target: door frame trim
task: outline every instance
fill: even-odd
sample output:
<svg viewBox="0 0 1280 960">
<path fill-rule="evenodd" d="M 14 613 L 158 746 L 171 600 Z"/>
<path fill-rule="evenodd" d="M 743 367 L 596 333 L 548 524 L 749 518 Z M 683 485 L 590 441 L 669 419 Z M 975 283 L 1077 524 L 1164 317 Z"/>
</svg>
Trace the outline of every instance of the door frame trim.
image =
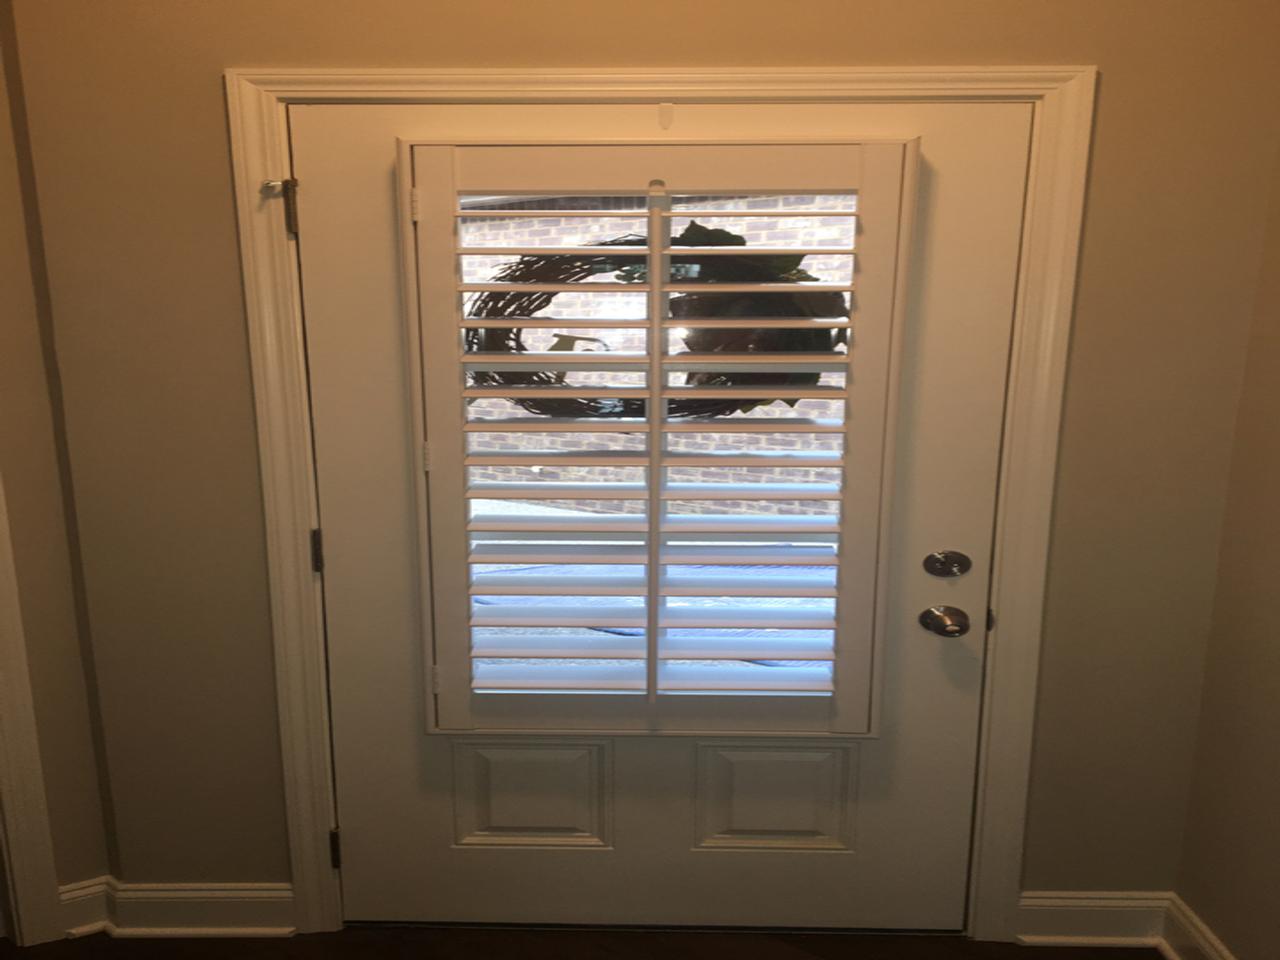
<svg viewBox="0 0 1280 960">
<path fill-rule="evenodd" d="M 1005 67 L 640 70 L 356 70 L 229 69 L 225 78 L 265 516 L 281 749 L 297 927 L 300 932 L 339 929 L 342 921 L 338 872 L 330 865 L 329 832 L 335 821 L 320 576 L 311 569 L 310 536 L 317 514 L 296 240 L 285 229 L 284 205 L 269 182 L 291 177 L 287 109 L 290 104 L 433 103 L 925 102 L 934 103 L 1019 102 L 1032 104 L 1034 116 L 1001 457 L 991 598 L 1000 620 L 988 636 L 966 933 L 977 939 L 1014 940 L 1021 882 L 1024 829 L 1059 432 L 1087 173 L 1097 70 L 1089 66 Z"/>
</svg>

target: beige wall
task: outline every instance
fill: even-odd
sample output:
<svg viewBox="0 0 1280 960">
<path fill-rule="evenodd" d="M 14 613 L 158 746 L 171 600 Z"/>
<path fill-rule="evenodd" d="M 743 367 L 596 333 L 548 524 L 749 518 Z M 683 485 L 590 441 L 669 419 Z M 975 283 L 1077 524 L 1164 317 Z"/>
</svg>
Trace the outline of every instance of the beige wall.
<svg viewBox="0 0 1280 960">
<path fill-rule="evenodd" d="M 35 707 L 59 880 L 67 883 L 107 872 L 102 810 L 88 699 L 76 621 L 71 562 L 45 360 L 31 269 L 19 175 L 18 154 L 9 106 L 9 84 L 0 58 L 0 469 L 6 494 Z"/>
<path fill-rule="evenodd" d="M 1278 14 L 1266 0 L 1213 4 L 1117 0 L 814 0 L 784 7 L 764 0 L 650 0 L 641 11 L 582 0 L 475 3 L 309 0 L 17 0 L 17 18 L 51 272 L 54 308 L 122 869 L 128 880 L 272 880 L 287 876 L 256 456 L 220 73 L 225 66 L 683 66 L 1098 63 L 1103 73 L 1066 410 L 1027 863 L 1029 888 L 1162 889 L 1172 885 L 1180 843 L 1231 438 L 1263 221 L 1256 194 L 1278 136 L 1270 66 Z"/>
<path fill-rule="evenodd" d="M 1178 890 L 1241 960 L 1272 960 L 1280 943 L 1280 914 L 1276 910 L 1280 879 L 1280 745 L 1280 646 L 1275 607 L 1280 598 L 1274 558 L 1280 541 L 1280 294 L 1280 168 L 1278 164 L 1271 183 L 1271 217 L 1232 464 L 1227 510 L 1184 859 Z"/>
</svg>

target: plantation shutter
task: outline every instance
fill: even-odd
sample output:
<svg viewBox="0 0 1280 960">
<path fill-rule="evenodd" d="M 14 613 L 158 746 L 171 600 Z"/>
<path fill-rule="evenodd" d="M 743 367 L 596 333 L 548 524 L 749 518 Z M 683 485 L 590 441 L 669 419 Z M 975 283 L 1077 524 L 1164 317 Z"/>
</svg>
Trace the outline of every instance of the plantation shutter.
<svg viewBox="0 0 1280 960">
<path fill-rule="evenodd" d="M 545 146 L 418 146 L 412 149 L 425 434 L 431 639 L 438 726 L 443 729 L 870 732 L 873 724 L 878 602 L 886 587 L 876 575 L 886 513 L 902 202 L 909 150 L 900 144 Z"/>
</svg>

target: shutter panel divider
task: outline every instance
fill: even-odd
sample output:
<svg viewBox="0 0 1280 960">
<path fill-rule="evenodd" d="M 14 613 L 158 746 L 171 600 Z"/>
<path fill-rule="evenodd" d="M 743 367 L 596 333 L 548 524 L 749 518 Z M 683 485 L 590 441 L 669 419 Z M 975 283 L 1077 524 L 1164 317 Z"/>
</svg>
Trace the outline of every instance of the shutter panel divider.
<svg viewBox="0 0 1280 960">
<path fill-rule="evenodd" d="M 647 238 L 649 249 L 647 260 L 649 333 L 647 338 L 650 366 L 647 383 L 650 394 L 646 409 L 650 425 L 648 484 L 650 495 L 648 503 L 646 629 L 646 697 L 651 705 L 657 701 L 662 630 L 660 621 L 664 602 L 661 591 L 663 572 L 661 553 L 663 545 L 660 529 L 666 508 L 663 499 L 665 472 L 662 468 L 664 451 L 662 428 L 667 418 L 667 402 L 659 395 L 663 382 L 667 344 L 661 323 L 668 315 L 668 298 L 663 288 L 668 276 L 670 259 L 664 252 L 671 246 L 671 223 L 663 215 L 671 210 L 671 200 L 660 181 L 650 182 Z"/>
</svg>

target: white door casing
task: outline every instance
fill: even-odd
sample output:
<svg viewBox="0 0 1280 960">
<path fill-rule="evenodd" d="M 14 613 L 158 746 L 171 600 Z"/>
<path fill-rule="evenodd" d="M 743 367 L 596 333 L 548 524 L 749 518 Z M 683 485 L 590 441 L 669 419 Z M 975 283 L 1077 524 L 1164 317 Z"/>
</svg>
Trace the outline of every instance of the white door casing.
<svg viewBox="0 0 1280 960">
<path fill-rule="evenodd" d="M 406 135 L 406 112 L 388 107 L 379 133 L 344 108 L 297 107 L 291 121 L 304 239 L 301 243 L 322 519 L 326 533 L 328 612 L 339 811 L 344 832 L 344 893 L 348 918 L 586 922 L 744 923 L 957 929 L 963 925 L 982 647 L 981 628 L 962 641 L 940 641 L 913 623 L 920 608 L 947 601 L 984 613 L 1005 370 L 1019 240 L 1030 110 L 1016 104 L 974 107 L 926 127 L 897 108 L 856 108 L 862 117 L 810 117 L 820 136 L 869 125 L 874 137 L 921 134 L 926 169 L 924 229 L 914 254 L 928 264 L 913 294 L 918 306 L 907 328 L 900 437 L 919 441 L 897 458 L 894 487 L 907 505 L 891 526 L 900 542 L 889 583 L 888 712 L 880 738 L 855 745 L 799 743 L 779 752 L 765 742 L 610 740 L 469 743 L 425 736 L 424 671 L 413 606 L 419 540 L 408 529 L 418 465 L 397 299 L 394 201 L 389 205 L 387 132 Z M 578 107 L 549 111 L 419 109 L 419 124 L 461 123 L 463 139 L 497 122 L 511 138 L 554 130 L 600 132 L 606 123 L 629 140 L 653 122 L 651 111 Z M 689 108 L 696 131 L 733 139 L 784 132 L 794 125 L 793 108 L 739 112 L 727 107 Z M 794 779 L 821 793 L 762 808 L 724 784 L 779 782 L 790 763 L 816 764 L 817 779 Z M 553 826 L 514 812 L 511 791 L 533 783 L 573 784 L 572 794 L 545 799 L 567 828 L 540 844 L 533 840 Z M 620 873 L 602 858 L 626 854 L 627 873 L 697 878 L 700 885 L 641 900 L 608 892 Z M 978 561 L 973 575 L 939 582 L 919 571 L 920 557 L 943 546 L 962 547 Z M 795 803 L 801 799 L 824 825 L 810 831 L 824 849 L 796 850 Z M 743 844 L 726 808 L 755 810 L 748 817 L 762 845 Z M 570 876 L 601 896 L 590 903 L 551 882 Z M 805 899 L 776 896 L 803 877 L 823 879 Z M 523 751 L 567 765 L 557 775 L 522 756 Z M 576 846 L 574 867 L 558 866 L 566 851 L 527 848 Z M 907 676 L 921 678 L 916 700 L 902 696 Z M 637 824 L 657 824 L 646 841 L 637 847 Z M 679 794 L 684 806 L 653 813 Z"/>
<path fill-rule="evenodd" d="M 941 104 L 1023 102 L 1035 111 L 1027 219 L 1019 276 L 993 591 L 1002 616 L 988 660 L 983 760 L 973 878 L 971 935 L 1007 939 L 1016 902 L 1048 519 L 1094 82 L 1093 68 L 1055 68 L 790 70 L 599 73 L 552 71 L 518 75 L 495 71 L 344 72 L 232 70 L 227 75 L 267 518 L 287 803 L 299 929 L 328 929 L 338 923 L 336 874 L 327 865 L 328 769 L 318 580 L 309 571 L 307 535 L 315 519 L 298 294 L 293 278 L 294 245 L 283 231 L 282 208 L 263 181 L 290 174 L 284 105 L 330 103 L 381 111 L 377 104 L 643 101 L 686 103 L 708 95 L 724 101 L 900 104 L 910 111 Z"/>
</svg>

